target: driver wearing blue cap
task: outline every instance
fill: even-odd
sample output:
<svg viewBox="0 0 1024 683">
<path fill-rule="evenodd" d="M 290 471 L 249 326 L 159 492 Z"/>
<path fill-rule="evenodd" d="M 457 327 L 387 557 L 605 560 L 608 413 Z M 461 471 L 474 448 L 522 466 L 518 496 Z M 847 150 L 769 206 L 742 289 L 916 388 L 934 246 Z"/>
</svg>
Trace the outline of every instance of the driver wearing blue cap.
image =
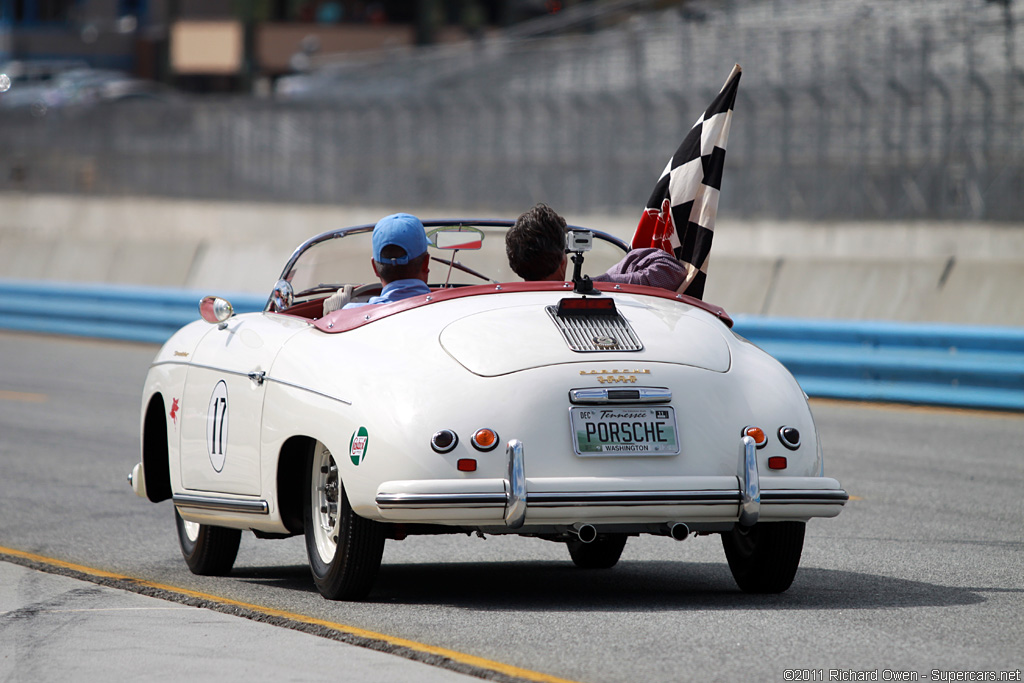
<svg viewBox="0 0 1024 683">
<path fill-rule="evenodd" d="M 418 218 L 406 213 L 397 213 L 383 218 L 375 225 L 372 235 L 373 256 L 371 264 L 383 287 L 381 293 L 365 302 L 346 303 L 345 308 L 374 304 L 390 303 L 418 295 L 431 293 L 427 283 L 429 265 L 428 244 L 424 226 Z"/>
</svg>

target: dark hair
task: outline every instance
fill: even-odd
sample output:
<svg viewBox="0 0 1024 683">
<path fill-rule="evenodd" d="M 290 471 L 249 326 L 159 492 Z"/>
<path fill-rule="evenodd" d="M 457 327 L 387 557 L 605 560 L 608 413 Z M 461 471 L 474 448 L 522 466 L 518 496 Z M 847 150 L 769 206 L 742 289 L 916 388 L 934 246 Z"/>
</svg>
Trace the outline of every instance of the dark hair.
<svg viewBox="0 0 1024 683">
<path fill-rule="evenodd" d="M 506 234 L 506 252 L 510 266 L 517 275 L 528 281 L 540 280 L 554 273 L 561 263 L 565 250 L 566 220 L 549 207 L 541 202 L 520 216 L 515 224 Z"/>
<path fill-rule="evenodd" d="M 388 283 L 403 279 L 416 279 L 420 277 L 424 260 L 429 254 L 425 252 L 419 256 L 411 259 L 405 264 L 395 264 L 375 262 L 378 275 L 383 282 Z M 380 251 L 383 258 L 402 258 L 406 253 L 404 249 L 396 245 L 387 245 Z"/>
</svg>

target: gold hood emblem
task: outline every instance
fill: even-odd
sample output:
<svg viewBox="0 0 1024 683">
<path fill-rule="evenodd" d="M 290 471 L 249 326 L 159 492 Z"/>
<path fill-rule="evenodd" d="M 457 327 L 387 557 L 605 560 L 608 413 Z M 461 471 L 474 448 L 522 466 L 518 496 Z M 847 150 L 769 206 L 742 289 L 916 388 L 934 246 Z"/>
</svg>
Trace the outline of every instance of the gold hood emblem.
<svg viewBox="0 0 1024 683">
<path fill-rule="evenodd" d="M 646 369 L 616 369 L 608 370 L 603 369 L 599 370 L 580 370 L 580 376 L 596 376 L 597 381 L 602 384 L 613 383 L 637 383 L 637 375 L 646 375 L 650 374 L 650 370 Z"/>
</svg>

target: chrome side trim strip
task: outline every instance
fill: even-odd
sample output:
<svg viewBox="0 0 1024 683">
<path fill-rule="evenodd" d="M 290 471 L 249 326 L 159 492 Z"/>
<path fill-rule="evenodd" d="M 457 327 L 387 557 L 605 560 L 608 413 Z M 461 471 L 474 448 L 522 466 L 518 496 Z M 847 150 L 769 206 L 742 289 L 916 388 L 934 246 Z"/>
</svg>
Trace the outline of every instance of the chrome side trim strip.
<svg viewBox="0 0 1024 683">
<path fill-rule="evenodd" d="M 844 490 L 816 490 L 812 489 L 802 490 L 790 490 L 781 489 L 777 490 L 765 490 L 761 492 L 761 502 L 765 504 L 827 504 L 843 506 L 849 499 L 849 494 Z"/>
<path fill-rule="evenodd" d="M 272 382 L 303 391 L 350 406 L 352 402 L 307 387 L 268 376 L 264 373 L 248 372 L 240 372 L 202 364 L 169 360 L 152 363 L 151 368 L 160 365 L 181 365 L 233 376 L 244 377 L 260 385 L 266 382 Z"/>
<path fill-rule="evenodd" d="M 376 500 L 377 505 L 382 509 L 443 508 L 505 508 L 507 500 L 507 493 L 378 493 Z"/>
<path fill-rule="evenodd" d="M 353 402 L 343 399 L 312 389 L 308 387 L 288 382 L 268 376 L 264 378 L 264 382 L 271 382 L 303 391 L 331 400 L 339 402 L 345 405 L 351 406 Z"/>
<path fill-rule="evenodd" d="M 513 439 L 508 442 L 506 451 L 508 459 L 508 478 L 507 483 L 508 501 L 504 517 L 507 526 L 512 529 L 520 528 L 524 524 L 527 508 L 527 497 L 523 445 L 519 440 Z"/>
<path fill-rule="evenodd" d="M 753 526 L 757 521 L 759 516 L 761 497 L 756 455 L 756 445 L 754 439 L 749 436 L 743 436 L 741 440 L 740 454 L 741 458 L 742 475 L 740 479 L 741 492 L 739 523 L 743 526 Z"/>
<path fill-rule="evenodd" d="M 561 507 L 639 506 L 690 505 L 711 505 L 720 504 L 736 506 L 740 499 L 740 492 L 736 490 L 705 490 L 701 491 L 615 491 L 561 492 L 531 492 L 530 497 L 530 507 L 544 508 Z"/>
<path fill-rule="evenodd" d="M 672 401 L 671 389 L 660 387 L 631 387 L 614 389 L 606 388 L 591 388 L 573 389 L 569 390 L 570 402 L 574 404 L 593 405 L 627 403 L 631 404 L 642 403 L 667 403 Z"/>
<path fill-rule="evenodd" d="M 162 360 L 151 363 L 150 367 L 153 367 L 165 365 L 179 365 L 221 372 L 225 374 L 240 376 L 247 376 L 248 373 L 243 373 L 207 365 L 194 363 L 187 360 Z"/>
<path fill-rule="evenodd" d="M 187 494 L 174 494 L 173 503 L 178 507 L 183 507 L 252 514 L 269 514 L 269 506 L 266 500 L 257 500 L 224 498 L 208 496 L 202 496 Z"/>
</svg>

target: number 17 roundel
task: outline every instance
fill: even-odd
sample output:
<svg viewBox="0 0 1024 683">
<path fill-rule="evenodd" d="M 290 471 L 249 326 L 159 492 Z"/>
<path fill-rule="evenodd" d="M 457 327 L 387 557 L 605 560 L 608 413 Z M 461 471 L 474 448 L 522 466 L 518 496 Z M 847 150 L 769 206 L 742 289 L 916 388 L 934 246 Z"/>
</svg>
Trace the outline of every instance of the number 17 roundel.
<svg viewBox="0 0 1024 683">
<path fill-rule="evenodd" d="M 206 439 L 211 465 L 216 472 L 222 472 L 226 459 L 226 449 L 228 430 L 228 398 L 226 381 L 222 380 L 215 386 L 210 399 L 207 417 Z"/>
</svg>

